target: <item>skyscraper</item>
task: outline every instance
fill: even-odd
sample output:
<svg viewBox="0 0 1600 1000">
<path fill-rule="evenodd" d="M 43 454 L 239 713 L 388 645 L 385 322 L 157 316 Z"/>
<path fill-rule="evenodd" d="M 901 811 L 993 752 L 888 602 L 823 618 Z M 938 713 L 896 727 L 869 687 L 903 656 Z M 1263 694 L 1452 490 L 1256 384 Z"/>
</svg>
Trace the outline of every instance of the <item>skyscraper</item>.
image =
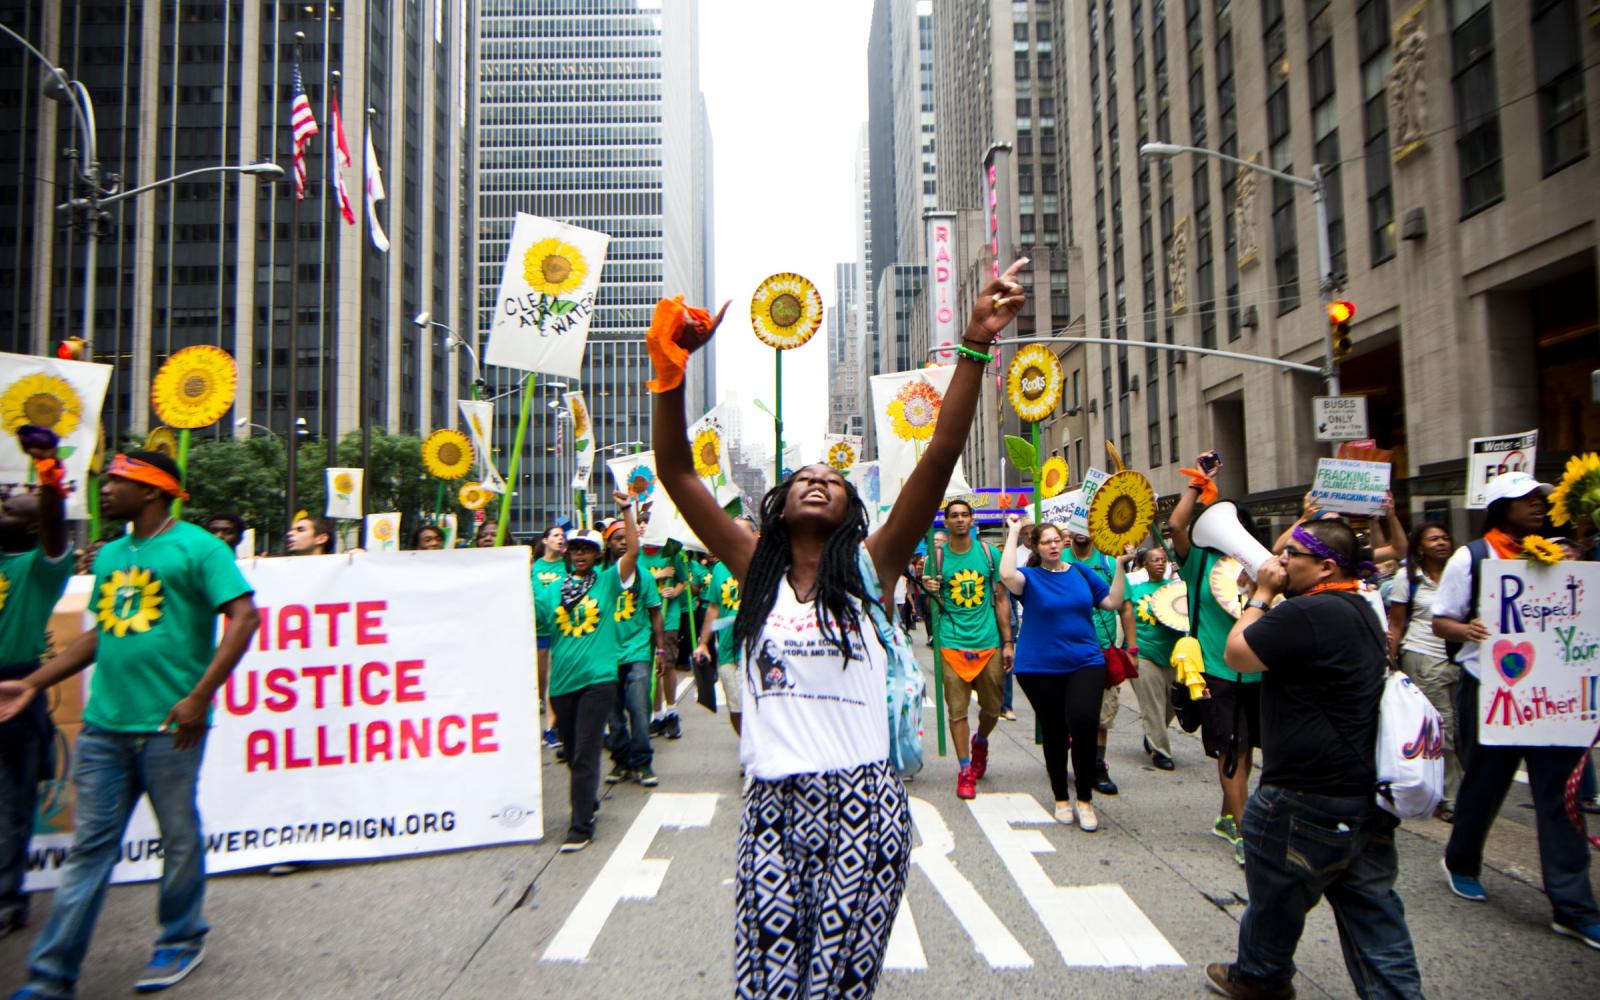
<svg viewBox="0 0 1600 1000">
<path fill-rule="evenodd" d="M 612 237 L 588 341 L 582 380 L 569 386 L 584 389 L 600 448 L 650 439 L 649 398 L 643 385 L 651 373 L 643 337 L 658 298 L 681 293 L 693 304 L 712 302 L 709 217 L 710 135 L 698 81 L 697 0 L 484 0 L 477 26 L 476 300 L 480 311 L 478 329 L 487 330 L 516 212 L 528 213 L 607 233 Z M 528 382 L 537 396 L 512 508 L 512 531 L 529 532 L 574 513 L 570 430 L 559 397 L 561 380 L 539 375 Z M 519 372 L 495 369 L 490 374 L 492 395 L 508 394 L 497 404 L 495 437 L 506 469 L 517 417 Z M 705 351 L 696 353 L 687 395 L 702 401 L 714 358 Z M 601 498 L 609 493 L 603 461 L 597 461 L 589 490 Z"/>
</svg>

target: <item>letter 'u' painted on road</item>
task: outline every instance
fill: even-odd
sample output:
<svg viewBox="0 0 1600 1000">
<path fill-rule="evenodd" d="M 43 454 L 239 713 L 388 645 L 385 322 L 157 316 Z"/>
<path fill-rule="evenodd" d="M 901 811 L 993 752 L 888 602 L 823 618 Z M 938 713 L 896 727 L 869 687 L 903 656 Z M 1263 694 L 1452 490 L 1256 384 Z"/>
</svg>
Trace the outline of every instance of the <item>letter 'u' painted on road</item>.
<svg viewBox="0 0 1600 1000">
<path fill-rule="evenodd" d="M 616 904 L 622 900 L 646 900 L 656 897 L 671 861 L 644 857 L 658 830 L 665 828 L 709 827 L 719 795 L 706 793 L 686 794 L 656 793 L 651 795 L 623 838 L 541 957 L 541 961 L 584 962 Z"/>
<path fill-rule="evenodd" d="M 970 811 L 1053 940 L 1067 966 L 1122 967 L 1184 966 L 1185 961 L 1119 885 L 1064 887 L 1055 884 L 1033 856 L 1056 850 L 1038 830 L 1014 830 L 1011 824 L 1052 824 L 1056 821 L 1029 795 L 989 793 L 967 803 Z"/>
</svg>

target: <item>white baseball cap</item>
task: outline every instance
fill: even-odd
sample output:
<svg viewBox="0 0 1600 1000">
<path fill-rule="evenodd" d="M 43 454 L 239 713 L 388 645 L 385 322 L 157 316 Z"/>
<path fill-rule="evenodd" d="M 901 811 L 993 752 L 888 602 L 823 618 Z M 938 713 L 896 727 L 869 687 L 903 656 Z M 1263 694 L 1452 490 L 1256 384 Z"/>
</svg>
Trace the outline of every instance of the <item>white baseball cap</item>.
<svg viewBox="0 0 1600 1000">
<path fill-rule="evenodd" d="M 1487 503 L 1492 504 L 1501 500 L 1517 499 L 1528 495 L 1536 490 L 1547 496 L 1554 490 L 1550 484 L 1542 483 L 1526 472 L 1514 471 L 1500 474 L 1491 479 L 1486 486 Z"/>
<path fill-rule="evenodd" d="M 566 541 L 569 548 L 574 544 L 587 544 L 593 546 L 597 551 L 604 552 L 604 546 L 600 534 L 593 530 L 568 531 Z"/>
</svg>

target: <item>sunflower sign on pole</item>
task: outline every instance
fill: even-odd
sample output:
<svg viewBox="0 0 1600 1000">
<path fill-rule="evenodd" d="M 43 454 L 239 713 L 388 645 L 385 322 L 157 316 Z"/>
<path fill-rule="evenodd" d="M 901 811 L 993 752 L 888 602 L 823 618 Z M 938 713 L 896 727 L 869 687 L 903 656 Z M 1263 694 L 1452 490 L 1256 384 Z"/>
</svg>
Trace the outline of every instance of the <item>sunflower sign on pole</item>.
<svg viewBox="0 0 1600 1000">
<path fill-rule="evenodd" d="M 421 449 L 424 466 L 428 474 L 440 480 L 436 493 L 435 516 L 443 515 L 444 510 L 444 493 L 447 483 L 465 478 L 471 471 L 474 461 L 474 450 L 466 435 L 456 429 L 444 428 L 433 432 L 422 443 Z"/>
<path fill-rule="evenodd" d="M 636 508 L 645 504 L 652 504 L 657 500 L 655 460 L 652 450 L 607 460 L 606 464 L 618 492 L 626 493 L 634 501 Z"/>
<path fill-rule="evenodd" d="M 587 492 L 596 450 L 590 414 L 583 392 L 580 390 L 563 394 L 564 401 L 572 417 L 575 460 L 575 472 L 571 487 L 576 493 L 576 507 L 583 525 L 589 524 L 587 497 Z"/>
<path fill-rule="evenodd" d="M 1152 485 L 1142 473 L 1126 469 L 1121 455 L 1111 442 L 1106 441 L 1106 451 L 1115 471 L 1088 496 L 1087 524 L 1089 537 L 1098 550 L 1113 557 L 1120 556 L 1128 545 L 1138 546 L 1153 525 L 1156 510 L 1155 495 Z M 1090 485 L 1086 479 L 1085 492 L 1089 491 Z"/>
<path fill-rule="evenodd" d="M 158 418 L 166 425 L 179 430 L 176 462 L 185 477 L 192 430 L 209 426 L 222 418 L 234 402 L 237 384 L 237 371 L 234 358 L 219 348 L 209 345 L 197 345 L 182 349 L 171 355 L 158 371 L 151 385 L 152 405 Z M 175 517 L 182 508 L 180 499 L 172 508 Z"/>
<path fill-rule="evenodd" d="M 863 442 L 862 436 L 837 434 L 824 434 L 823 445 L 824 462 L 842 473 L 846 472 L 860 460 Z"/>
<path fill-rule="evenodd" d="M 325 516 L 331 519 L 361 520 L 363 516 L 363 494 L 364 468 L 337 468 L 331 467 L 326 469 L 327 497 Z"/>
<path fill-rule="evenodd" d="M 458 404 L 469 431 L 480 468 L 480 483 L 483 489 L 495 494 L 506 492 L 504 480 L 494 464 L 492 448 L 493 402 L 481 400 L 459 400 Z"/>
<path fill-rule="evenodd" d="M 739 487 L 732 481 L 727 434 L 729 404 L 725 403 L 713 408 L 688 428 L 693 465 L 697 475 L 706 480 L 718 503 L 725 506 L 740 496 Z"/>
<path fill-rule="evenodd" d="M 880 505 L 885 512 L 892 507 L 900 491 L 932 437 L 955 366 L 942 366 L 873 376 L 870 381 L 879 454 Z M 972 489 L 965 477 L 959 458 L 945 490 L 945 498 L 970 493 Z"/>
<path fill-rule="evenodd" d="M 92 462 L 98 447 L 101 409 L 112 368 L 108 365 L 0 352 L 0 417 L 5 433 L 14 437 L 18 428 L 25 425 L 45 426 L 59 437 L 58 456 L 66 467 L 66 481 L 71 489 L 66 502 L 66 516 L 74 520 L 90 517 L 90 502 L 95 493 Z M 13 443 L 0 446 L 0 483 L 11 486 L 33 482 L 35 475 L 32 459 Z"/>
<path fill-rule="evenodd" d="M 378 553 L 385 552 L 398 552 L 400 548 L 399 540 L 401 517 L 400 512 L 384 512 L 365 515 L 365 547 L 368 552 Z"/>
<path fill-rule="evenodd" d="M 1060 361 L 1051 348 L 1043 344 L 1027 344 L 1018 350 L 1007 370 L 1006 381 L 1007 396 L 1020 419 L 1030 424 L 1031 441 L 1010 434 L 1004 439 L 1011 463 L 1032 480 L 1034 524 L 1041 524 L 1043 511 L 1041 497 L 1045 476 L 1042 461 L 1041 424 L 1052 415 L 1060 401 L 1064 379 Z M 1059 466 L 1052 466 L 1052 474 L 1059 477 L 1061 488 L 1066 484 L 1065 463 L 1062 459 Z"/>
<path fill-rule="evenodd" d="M 782 481 L 784 447 L 783 438 L 782 367 L 783 352 L 804 345 L 819 330 L 823 316 L 822 298 L 815 285 L 801 274 L 781 272 L 770 276 L 758 286 L 751 302 L 752 329 L 759 340 L 775 349 L 775 445 L 774 456 L 777 481 Z"/>
</svg>

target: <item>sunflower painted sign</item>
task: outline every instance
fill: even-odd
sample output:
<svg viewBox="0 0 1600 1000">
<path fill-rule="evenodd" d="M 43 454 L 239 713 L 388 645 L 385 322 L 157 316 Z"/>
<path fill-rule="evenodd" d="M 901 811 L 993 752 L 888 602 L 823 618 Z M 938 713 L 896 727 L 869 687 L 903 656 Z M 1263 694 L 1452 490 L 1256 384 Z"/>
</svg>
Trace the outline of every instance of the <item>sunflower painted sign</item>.
<svg viewBox="0 0 1600 1000">
<path fill-rule="evenodd" d="M 50 428 L 60 439 L 59 455 L 66 466 L 66 482 L 73 488 L 67 499 L 66 512 L 68 519 L 88 518 L 86 480 L 98 441 L 101 410 L 111 371 L 111 366 L 27 355 L 0 353 L 0 428 L 11 441 L 0 441 L 0 489 L 35 481 L 32 461 L 14 441 L 17 428 L 29 424 Z"/>
<path fill-rule="evenodd" d="M 871 385 L 882 491 L 880 501 L 885 510 L 892 507 L 904 483 L 919 460 L 933 434 L 955 366 L 950 366 L 871 376 Z M 958 459 L 944 494 L 948 497 L 972 492 Z"/>
<path fill-rule="evenodd" d="M 482 400 L 459 400 L 458 404 L 472 441 L 482 472 L 482 489 L 497 494 L 503 493 L 505 489 L 504 479 L 494 465 L 492 447 L 493 415 L 494 405 L 492 401 Z"/>
<path fill-rule="evenodd" d="M 337 468 L 331 467 L 326 469 L 326 486 L 327 500 L 325 516 L 332 519 L 362 520 L 363 515 L 363 490 L 364 468 Z"/>
<path fill-rule="evenodd" d="M 576 379 L 580 377 L 588 330 L 595 309 L 601 272 L 610 240 L 609 235 L 518 212 L 515 221 L 490 328 L 485 363 Z"/>
<path fill-rule="evenodd" d="M 823 443 L 824 462 L 843 473 L 859 461 L 862 454 L 863 440 L 860 435 L 824 434 Z"/>
<path fill-rule="evenodd" d="M 691 458 L 696 474 L 707 481 L 719 504 L 724 505 L 740 497 L 739 487 L 732 480 L 732 468 L 729 456 L 729 433 L 733 425 L 731 404 L 723 403 L 710 410 L 689 428 L 688 434 L 691 445 Z"/>
<path fill-rule="evenodd" d="M 365 539 L 364 546 L 368 552 L 400 552 L 400 534 L 401 514 L 397 512 L 367 514 L 365 518 Z"/>
<path fill-rule="evenodd" d="M 657 478 L 653 450 L 607 460 L 607 465 L 617 491 L 625 493 L 640 503 L 653 503 L 662 492 L 656 489 Z"/>
<path fill-rule="evenodd" d="M 590 411 L 585 400 L 584 393 L 580 391 L 564 393 L 564 400 L 572 418 L 576 469 L 571 488 L 575 490 L 587 491 L 595 454 L 595 442 Z"/>
<path fill-rule="evenodd" d="M 860 462 L 851 466 L 845 474 L 846 478 L 855 488 L 868 512 L 869 530 L 876 530 L 881 524 L 887 512 L 887 508 L 881 502 L 881 476 L 879 462 Z"/>
</svg>

